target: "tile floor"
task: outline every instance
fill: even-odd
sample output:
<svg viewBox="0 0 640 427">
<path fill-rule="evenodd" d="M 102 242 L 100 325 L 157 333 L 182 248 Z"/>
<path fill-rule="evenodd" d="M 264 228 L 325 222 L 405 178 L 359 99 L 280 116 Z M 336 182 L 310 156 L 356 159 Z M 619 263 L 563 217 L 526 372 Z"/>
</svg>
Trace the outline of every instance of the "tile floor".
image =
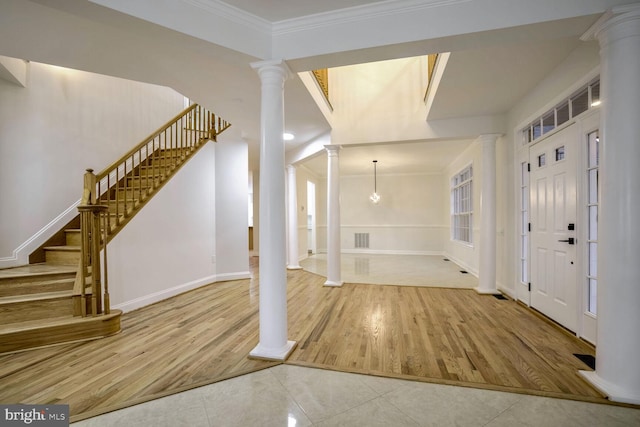
<svg viewBox="0 0 640 427">
<path fill-rule="evenodd" d="M 75 423 L 73 427 L 132 426 L 288 426 L 489 426 L 493 427 L 504 426 L 640 426 L 640 409 L 630 408 L 467 388 L 369 376 L 300 367 L 285 364 L 124 409 Z"/>
<path fill-rule="evenodd" d="M 460 288 L 474 288 L 478 286 L 478 279 L 471 274 L 461 274 L 462 268 L 451 261 L 445 261 L 445 257 L 441 256 L 413 255 L 350 254 L 342 253 L 341 258 L 341 268 L 342 280 L 347 283 L 390 284 L 397 285 Z M 306 270 L 326 277 L 326 254 L 315 254 L 301 261 L 300 265 Z"/>
</svg>

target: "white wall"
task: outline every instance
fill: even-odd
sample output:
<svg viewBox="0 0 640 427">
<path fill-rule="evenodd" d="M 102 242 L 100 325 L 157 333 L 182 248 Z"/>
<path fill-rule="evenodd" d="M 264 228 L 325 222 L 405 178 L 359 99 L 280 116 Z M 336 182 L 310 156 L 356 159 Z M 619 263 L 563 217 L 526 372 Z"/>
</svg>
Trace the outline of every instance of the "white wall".
<svg viewBox="0 0 640 427">
<path fill-rule="evenodd" d="M 246 141 L 226 141 L 223 134 L 215 145 L 215 173 L 216 177 L 215 196 L 216 274 L 218 280 L 229 280 L 250 277 L 249 266 L 248 229 L 248 148 Z"/>
<path fill-rule="evenodd" d="M 341 211 L 342 227 L 341 231 L 342 249 L 347 250 L 355 250 L 354 233 L 370 233 L 370 251 L 384 253 L 425 254 L 442 252 L 443 248 L 444 224 L 441 212 L 442 198 L 441 174 L 427 174 L 385 175 L 377 175 L 377 191 L 381 196 L 381 201 L 375 205 L 368 199 L 373 190 L 373 181 L 371 176 L 346 176 L 341 178 Z"/>
<path fill-rule="evenodd" d="M 329 69 L 329 78 L 331 82 L 331 101 L 334 108 L 332 139 L 332 144 L 347 144 L 357 142 L 390 141 L 417 139 L 425 127 L 426 109 L 422 98 L 426 89 L 427 73 L 426 57 L 417 57 L 335 68 Z M 389 106 L 399 106 L 399 108 L 389 108 Z"/>
<path fill-rule="evenodd" d="M 400 254 L 439 254 L 443 252 L 447 229 L 448 216 L 444 216 L 442 174 L 378 174 L 377 188 L 381 198 L 380 204 L 375 205 L 368 199 L 373 189 L 372 175 L 350 176 L 340 177 L 341 231 L 341 247 L 343 252 L 358 252 Z M 318 251 L 326 251 L 326 179 L 318 180 L 317 189 L 318 211 Z M 370 233 L 370 249 L 355 248 L 354 233 Z"/>
<path fill-rule="evenodd" d="M 216 147 L 211 141 L 188 161 L 108 245 L 109 286 L 112 306 L 127 311 L 161 300 L 185 291 L 216 281 L 216 266 L 211 262 L 216 246 Z"/>
<path fill-rule="evenodd" d="M 59 215 L 80 199 L 84 169 L 91 168 L 98 172 L 123 154 L 183 109 L 183 96 L 168 88 L 36 63 L 28 63 L 27 87 L 21 87 L 0 79 L 0 201 L 0 258 L 8 263 L 26 262 L 29 253 L 18 253 L 17 249 Z M 42 235 L 42 242 L 50 236 Z M 43 230 L 52 233 L 59 230 Z"/>
</svg>

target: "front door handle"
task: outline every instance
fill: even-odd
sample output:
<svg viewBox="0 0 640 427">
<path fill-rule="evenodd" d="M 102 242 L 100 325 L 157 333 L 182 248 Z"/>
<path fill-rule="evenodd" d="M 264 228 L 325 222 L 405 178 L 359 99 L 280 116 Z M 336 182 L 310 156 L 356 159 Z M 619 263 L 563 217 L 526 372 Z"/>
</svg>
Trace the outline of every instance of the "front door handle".
<svg viewBox="0 0 640 427">
<path fill-rule="evenodd" d="M 571 237 L 565 240 L 558 240 L 558 242 L 564 242 L 569 244 L 570 245 L 574 245 L 575 243 L 575 238 Z"/>
</svg>

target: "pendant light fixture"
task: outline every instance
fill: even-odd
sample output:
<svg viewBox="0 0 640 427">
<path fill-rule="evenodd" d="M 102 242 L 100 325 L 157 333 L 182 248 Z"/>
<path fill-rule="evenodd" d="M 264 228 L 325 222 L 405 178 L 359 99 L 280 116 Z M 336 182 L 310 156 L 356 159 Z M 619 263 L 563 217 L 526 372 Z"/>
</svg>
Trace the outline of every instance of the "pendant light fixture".
<svg viewBox="0 0 640 427">
<path fill-rule="evenodd" d="M 379 194 L 377 192 L 377 160 L 373 160 L 374 170 L 374 192 L 370 195 L 370 199 L 372 203 L 377 204 L 379 203 L 381 198 Z"/>
</svg>

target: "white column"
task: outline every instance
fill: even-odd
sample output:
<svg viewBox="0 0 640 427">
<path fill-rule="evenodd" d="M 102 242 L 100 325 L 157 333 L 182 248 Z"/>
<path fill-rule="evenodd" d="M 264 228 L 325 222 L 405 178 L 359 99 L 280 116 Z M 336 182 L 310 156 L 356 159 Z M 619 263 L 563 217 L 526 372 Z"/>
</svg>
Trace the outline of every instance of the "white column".
<svg viewBox="0 0 640 427">
<path fill-rule="evenodd" d="M 297 203 L 297 192 L 296 169 L 295 165 L 288 165 L 287 170 L 288 184 L 287 186 L 288 192 L 288 262 L 287 269 L 292 270 L 296 270 L 303 268 L 299 265 L 298 244 L 298 226 Z"/>
<path fill-rule="evenodd" d="M 257 70 L 261 80 L 260 167 L 260 207 L 259 218 L 260 222 L 259 239 L 261 245 L 259 267 L 259 343 L 250 353 L 251 357 L 273 360 L 285 360 L 295 346 L 295 342 L 287 340 L 286 250 L 285 184 L 284 143 L 283 137 L 284 125 L 284 82 L 291 73 L 283 60 L 257 62 L 250 65 Z"/>
<path fill-rule="evenodd" d="M 341 279 L 341 249 L 340 226 L 340 199 L 339 168 L 339 154 L 340 146 L 336 145 L 325 145 L 328 155 L 327 202 L 327 279 L 324 286 L 342 286 L 343 282 Z"/>
<path fill-rule="evenodd" d="M 595 24 L 582 39 L 593 37 L 599 39 L 601 62 L 601 86 L 600 165 L 601 199 L 599 212 L 596 371 L 580 373 L 613 401 L 640 404 L 640 365 L 637 358 L 640 353 L 640 292 L 640 206 L 640 34 L 640 4 L 615 8 Z"/>
<path fill-rule="evenodd" d="M 482 168 L 480 206 L 480 230 L 479 263 L 479 282 L 476 291 L 482 294 L 499 294 L 496 285 L 496 144 L 497 138 L 501 135 L 493 134 L 479 136 L 479 141 L 481 142 L 482 156 Z"/>
</svg>

